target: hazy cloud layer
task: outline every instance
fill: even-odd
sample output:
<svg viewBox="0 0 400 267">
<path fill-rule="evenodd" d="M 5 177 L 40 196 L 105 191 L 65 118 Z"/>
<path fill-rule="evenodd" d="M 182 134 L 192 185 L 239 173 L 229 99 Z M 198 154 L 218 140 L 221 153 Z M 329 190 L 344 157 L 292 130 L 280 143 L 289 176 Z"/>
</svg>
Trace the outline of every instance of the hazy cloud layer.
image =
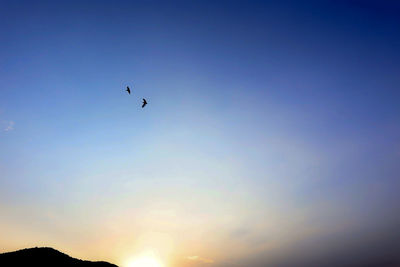
<svg viewBox="0 0 400 267">
<path fill-rule="evenodd" d="M 215 262 L 211 259 L 204 258 L 197 256 L 188 256 L 187 259 L 191 261 L 195 261 L 205 263 L 212 263 Z"/>
</svg>

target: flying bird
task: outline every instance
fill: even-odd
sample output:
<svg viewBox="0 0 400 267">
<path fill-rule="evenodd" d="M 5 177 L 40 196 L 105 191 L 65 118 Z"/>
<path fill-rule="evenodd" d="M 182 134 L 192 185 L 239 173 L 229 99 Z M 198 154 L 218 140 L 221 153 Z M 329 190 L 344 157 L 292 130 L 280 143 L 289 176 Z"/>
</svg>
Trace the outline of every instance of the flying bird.
<svg viewBox="0 0 400 267">
<path fill-rule="evenodd" d="M 147 105 L 147 101 L 143 98 L 143 102 L 142 107 L 143 108 Z"/>
<path fill-rule="evenodd" d="M 130 95 L 131 93 L 131 92 L 129 87 L 128 85 L 126 90 Z"/>
</svg>

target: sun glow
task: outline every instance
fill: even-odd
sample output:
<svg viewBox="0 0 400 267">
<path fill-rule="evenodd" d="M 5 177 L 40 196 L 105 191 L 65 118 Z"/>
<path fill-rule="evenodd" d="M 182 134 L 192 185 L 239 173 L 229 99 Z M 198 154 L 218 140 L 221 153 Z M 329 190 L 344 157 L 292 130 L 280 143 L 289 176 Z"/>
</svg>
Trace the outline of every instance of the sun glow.
<svg viewBox="0 0 400 267">
<path fill-rule="evenodd" d="M 159 260 L 154 257 L 150 255 L 146 255 L 144 256 L 140 256 L 131 260 L 127 263 L 126 267 L 165 267 Z"/>
</svg>

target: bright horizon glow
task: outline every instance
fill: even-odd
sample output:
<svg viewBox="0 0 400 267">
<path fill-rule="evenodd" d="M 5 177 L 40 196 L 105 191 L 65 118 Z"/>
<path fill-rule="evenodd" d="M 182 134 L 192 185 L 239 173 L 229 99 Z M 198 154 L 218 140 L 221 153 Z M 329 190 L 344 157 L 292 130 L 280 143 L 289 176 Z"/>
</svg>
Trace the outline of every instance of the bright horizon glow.
<svg viewBox="0 0 400 267">
<path fill-rule="evenodd" d="M 165 266 L 161 261 L 157 259 L 153 252 L 149 252 L 138 256 L 139 257 L 128 260 L 126 267 L 165 267 Z"/>
<path fill-rule="evenodd" d="M 127 267 L 164 267 L 164 265 L 154 258 L 148 257 L 142 257 L 133 260 L 127 264 Z"/>
</svg>

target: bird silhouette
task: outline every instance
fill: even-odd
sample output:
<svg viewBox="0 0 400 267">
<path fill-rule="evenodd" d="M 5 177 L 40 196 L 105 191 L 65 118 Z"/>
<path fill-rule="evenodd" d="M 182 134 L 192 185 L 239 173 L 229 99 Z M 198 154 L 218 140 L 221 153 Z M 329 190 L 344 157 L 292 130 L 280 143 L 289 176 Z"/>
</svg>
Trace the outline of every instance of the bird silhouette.
<svg viewBox="0 0 400 267">
<path fill-rule="evenodd" d="M 131 93 L 131 92 L 129 87 L 128 85 L 126 90 L 130 95 Z"/>
<path fill-rule="evenodd" d="M 147 105 L 147 101 L 143 98 L 143 102 L 142 107 L 143 108 Z"/>
</svg>

